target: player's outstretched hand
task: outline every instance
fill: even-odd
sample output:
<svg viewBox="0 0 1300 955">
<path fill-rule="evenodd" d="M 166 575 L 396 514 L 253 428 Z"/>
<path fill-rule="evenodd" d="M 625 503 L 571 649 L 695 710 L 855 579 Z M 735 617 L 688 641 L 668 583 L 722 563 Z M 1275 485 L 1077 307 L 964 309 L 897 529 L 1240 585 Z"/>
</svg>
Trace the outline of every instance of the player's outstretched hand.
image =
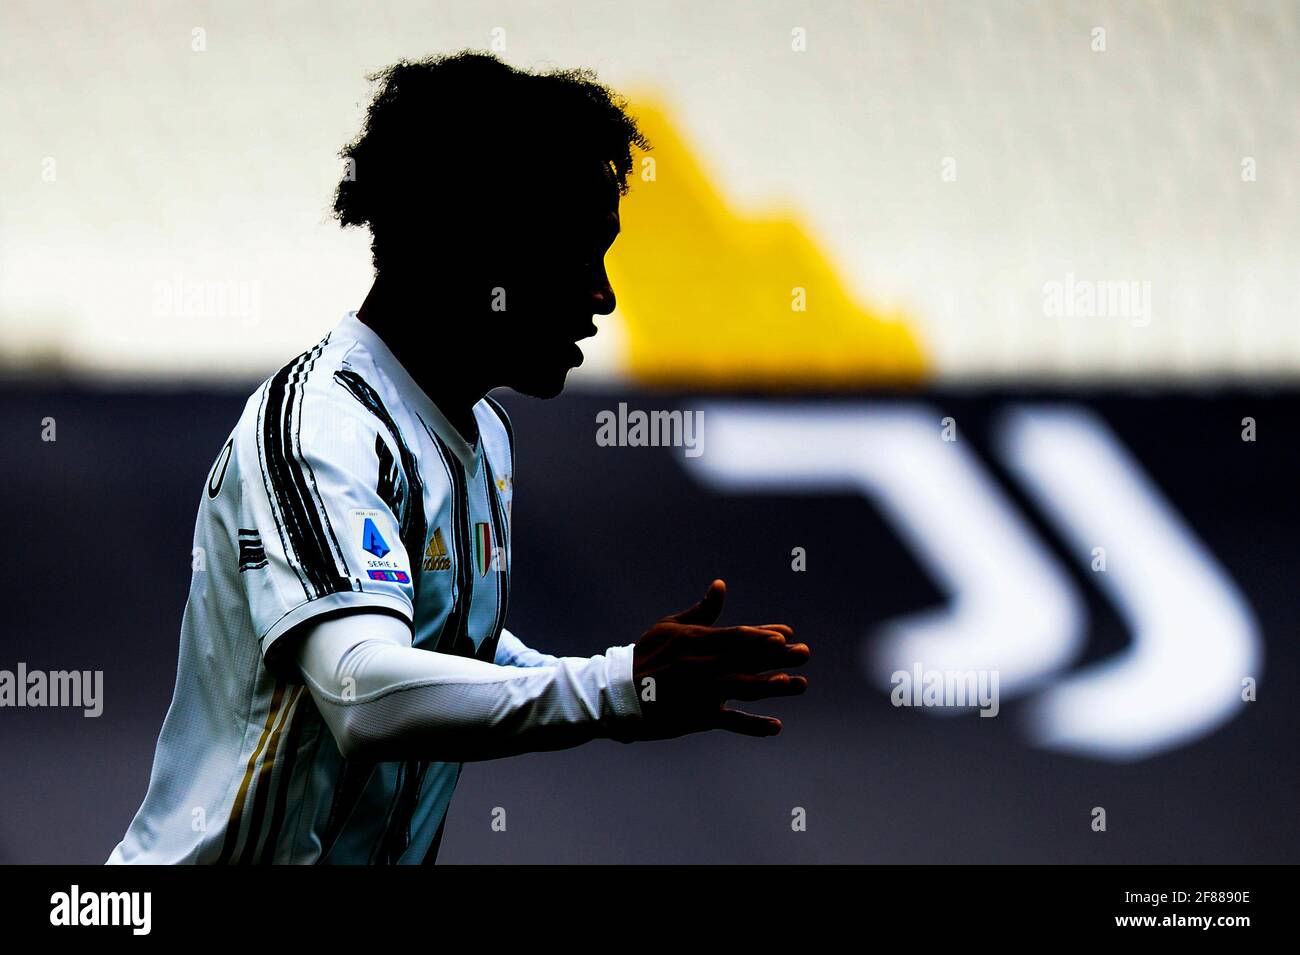
<svg viewBox="0 0 1300 955">
<path fill-rule="evenodd" d="M 634 673 L 643 719 L 635 732 L 635 739 L 665 739 L 710 729 L 721 729 L 752 736 L 771 736 L 781 732 L 780 720 L 726 707 L 727 700 L 755 701 L 771 697 L 801 695 L 808 687 L 808 678 L 774 671 L 803 665 L 810 657 L 808 645 L 793 642 L 793 629 L 786 625 L 715 627 L 725 602 L 726 582 L 714 579 L 702 600 L 685 611 L 662 618 L 635 642 Z"/>
</svg>

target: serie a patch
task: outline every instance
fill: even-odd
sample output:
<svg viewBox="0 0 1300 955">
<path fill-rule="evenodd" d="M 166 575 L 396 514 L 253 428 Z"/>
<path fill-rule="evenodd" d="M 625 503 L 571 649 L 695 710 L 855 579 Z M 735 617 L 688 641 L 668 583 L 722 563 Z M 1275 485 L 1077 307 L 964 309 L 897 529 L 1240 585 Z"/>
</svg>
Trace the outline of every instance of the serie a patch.
<svg viewBox="0 0 1300 955">
<path fill-rule="evenodd" d="M 349 542 L 353 558 L 365 572 L 365 576 L 371 580 L 406 584 L 411 582 L 410 570 L 398 539 L 397 529 L 390 513 L 382 509 L 352 509 L 350 513 L 350 537 Z"/>
</svg>

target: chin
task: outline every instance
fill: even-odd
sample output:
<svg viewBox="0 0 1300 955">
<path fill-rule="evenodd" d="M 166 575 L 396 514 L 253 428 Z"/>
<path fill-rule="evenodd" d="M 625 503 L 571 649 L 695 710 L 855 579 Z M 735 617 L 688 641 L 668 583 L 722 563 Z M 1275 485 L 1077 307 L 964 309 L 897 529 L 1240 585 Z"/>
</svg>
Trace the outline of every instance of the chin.
<svg viewBox="0 0 1300 955">
<path fill-rule="evenodd" d="M 527 396 L 544 399 L 557 397 L 563 392 L 566 382 L 569 369 L 565 368 L 553 374 L 534 375 L 514 383 L 510 387 L 515 391 Z"/>
</svg>

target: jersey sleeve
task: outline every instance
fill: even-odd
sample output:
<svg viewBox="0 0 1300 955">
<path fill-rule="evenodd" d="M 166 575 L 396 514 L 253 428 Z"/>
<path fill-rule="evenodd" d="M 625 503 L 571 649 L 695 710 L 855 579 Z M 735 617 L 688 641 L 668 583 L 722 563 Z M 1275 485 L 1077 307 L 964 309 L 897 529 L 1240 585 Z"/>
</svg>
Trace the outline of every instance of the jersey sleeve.
<svg viewBox="0 0 1300 955">
<path fill-rule="evenodd" d="M 435 760 L 464 762 L 568 748 L 602 736 L 627 743 L 636 739 L 642 715 L 632 679 L 634 646 L 610 647 L 603 656 L 558 658 L 553 665 L 525 667 L 496 665 L 472 658 L 418 649 L 407 645 L 399 621 L 362 614 L 312 625 L 297 652 L 305 682 L 345 758 L 365 761 Z"/>
<path fill-rule="evenodd" d="M 413 621 L 414 582 L 408 547 L 415 547 L 424 530 L 411 525 L 420 508 L 410 506 L 410 491 L 401 461 L 383 424 L 329 380 L 295 392 L 293 380 L 270 380 L 255 415 L 248 414 L 235 442 L 242 488 L 239 516 L 240 579 L 266 666 L 278 675 L 297 678 L 287 635 L 320 614 L 361 609 L 388 611 Z"/>
</svg>

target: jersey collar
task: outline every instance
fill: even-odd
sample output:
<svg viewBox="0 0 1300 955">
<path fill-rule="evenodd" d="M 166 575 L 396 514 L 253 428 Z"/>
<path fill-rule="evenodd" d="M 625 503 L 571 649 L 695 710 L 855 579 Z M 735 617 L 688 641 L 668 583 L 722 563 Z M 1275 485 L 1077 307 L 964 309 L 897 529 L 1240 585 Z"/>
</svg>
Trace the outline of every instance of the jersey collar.
<svg viewBox="0 0 1300 955">
<path fill-rule="evenodd" d="M 480 426 L 477 441 L 471 446 L 448 420 L 433 401 L 415 380 L 375 331 L 358 319 L 356 311 L 348 311 L 338 326 L 338 332 L 342 335 L 360 342 L 370 354 L 374 363 L 397 389 L 401 397 L 416 413 L 427 427 L 443 441 L 471 475 L 476 474 L 482 447 L 482 430 Z"/>
</svg>

